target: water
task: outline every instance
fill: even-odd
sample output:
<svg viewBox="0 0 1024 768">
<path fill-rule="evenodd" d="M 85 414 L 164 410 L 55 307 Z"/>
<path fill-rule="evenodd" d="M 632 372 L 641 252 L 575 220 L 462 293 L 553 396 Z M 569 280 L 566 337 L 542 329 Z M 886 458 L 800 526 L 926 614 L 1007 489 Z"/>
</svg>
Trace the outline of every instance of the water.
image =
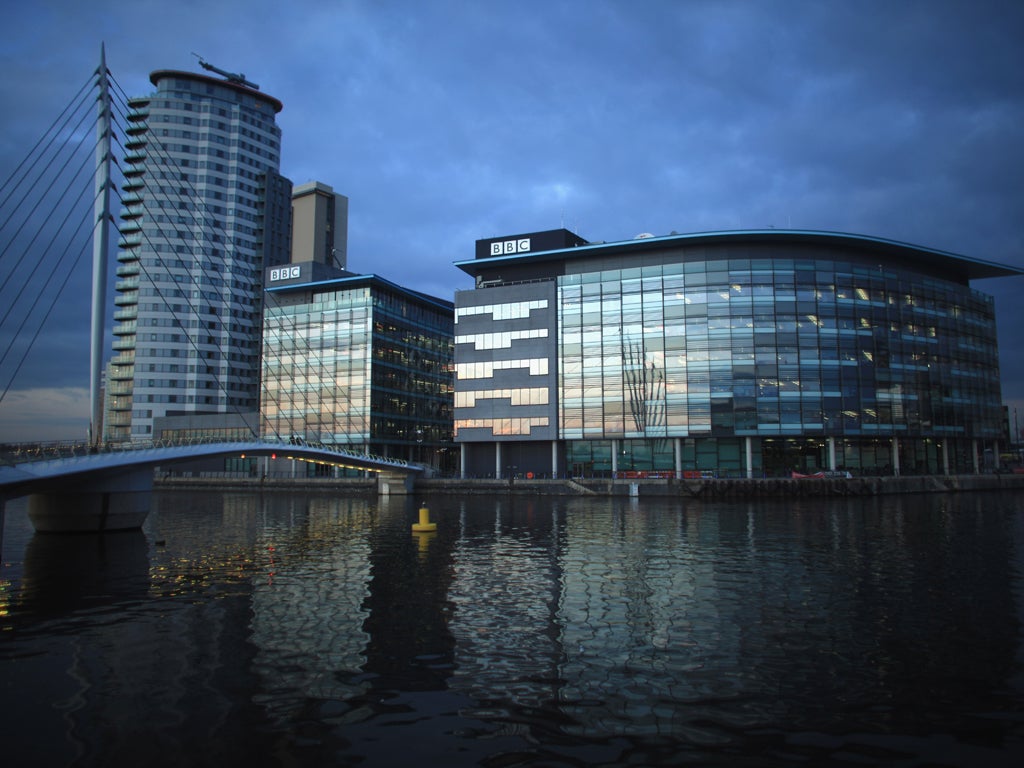
<svg viewBox="0 0 1024 768">
<path fill-rule="evenodd" d="M 420 499 L 338 498 L 311 494 L 157 493 L 144 532 L 97 536 L 33 535 L 21 501 L 8 503 L 0 575 L 0 754 L 5 765 L 154 766 L 628 765 L 815 766 L 1018 766 L 1024 757 L 1024 496 L 986 493 L 824 501 L 714 503 L 538 497 L 427 497 L 435 534 L 412 534 Z"/>
</svg>

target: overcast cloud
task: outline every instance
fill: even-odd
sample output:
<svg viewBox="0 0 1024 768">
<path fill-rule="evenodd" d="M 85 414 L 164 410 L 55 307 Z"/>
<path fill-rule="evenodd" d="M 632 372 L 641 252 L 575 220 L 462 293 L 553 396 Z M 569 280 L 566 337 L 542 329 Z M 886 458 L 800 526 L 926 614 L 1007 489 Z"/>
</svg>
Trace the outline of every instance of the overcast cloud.
<svg viewBox="0 0 1024 768">
<path fill-rule="evenodd" d="M 350 198 L 348 266 L 446 299 L 472 283 L 452 262 L 472 258 L 475 239 L 566 226 L 589 240 L 626 240 L 638 234 L 767 227 L 833 230 L 894 239 L 1024 268 L 1021 228 L 1024 209 L 1024 5 L 1014 0 L 828 0 L 561 0 L 502 2 L 387 0 L 119 2 L 23 3 L 6 9 L 1 38 L 0 180 L 5 179 L 96 68 L 102 42 L 115 80 L 130 96 L 152 92 L 147 75 L 158 68 L 201 72 L 193 51 L 220 68 L 241 73 L 284 103 L 281 172 L 297 184 L 319 179 Z M 87 412 L 25 430 L 22 417 L 38 402 L 53 402 L 53 390 L 87 387 L 88 265 L 81 265 L 26 363 L 0 409 L 0 440 L 84 436 Z M 1024 412 L 1024 342 L 1019 331 L 1024 277 L 976 284 L 997 299 L 1004 401 Z M 81 401 L 74 391 L 60 401 Z"/>
</svg>

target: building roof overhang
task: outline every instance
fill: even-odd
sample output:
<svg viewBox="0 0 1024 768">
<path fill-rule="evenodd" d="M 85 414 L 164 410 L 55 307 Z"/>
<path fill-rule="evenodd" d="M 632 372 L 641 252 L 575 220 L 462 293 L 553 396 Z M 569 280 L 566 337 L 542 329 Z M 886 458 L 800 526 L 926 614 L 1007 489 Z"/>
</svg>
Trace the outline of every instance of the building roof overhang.
<svg viewBox="0 0 1024 768">
<path fill-rule="evenodd" d="M 454 312 L 454 303 L 417 291 L 402 286 L 374 274 L 359 274 L 323 280 L 289 283 L 265 288 L 266 293 L 277 294 L 287 294 L 302 291 L 312 291 L 319 293 L 334 290 L 340 290 L 364 287 L 379 288 L 390 290 L 406 297 L 411 300 L 434 306 L 445 311 Z"/>
<path fill-rule="evenodd" d="M 748 243 L 819 245 L 854 249 L 865 255 L 888 256 L 905 264 L 930 272 L 959 274 L 966 280 L 1023 275 L 1023 269 L 967 257 L 959 254 L 882 238 L 855 234 L 808 230 L 763 229 L 720 231 L 645 237 L 624 241 L 591 243 L 570 248 L 457 261 L 454 265 L 473 277 L 484 271 L 498 267 L 621 255 L 635 255 L 673 247 L 692 247 L 711 244 Z"/>
<path fill-rule="evenodd" d="M 182 78 L 226 88 L 251 96 L 266 103 L 274 110 L 275 114 L 281 112 L 284 104 L 279 100 L 263 92 L 226 79 L 213 77 L 197 73 L 177 70 L 155 70 L 150 75 L 150 81 L 155 86 L 159 86 L 160 81 L 169 77 Z"/>
</svg>

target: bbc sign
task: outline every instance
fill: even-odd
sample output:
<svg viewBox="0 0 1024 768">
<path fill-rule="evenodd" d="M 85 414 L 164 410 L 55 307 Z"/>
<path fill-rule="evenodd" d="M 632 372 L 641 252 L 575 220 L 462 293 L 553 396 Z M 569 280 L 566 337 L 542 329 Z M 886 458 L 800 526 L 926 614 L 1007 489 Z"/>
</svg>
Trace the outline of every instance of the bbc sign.
<svg viewBox="0 0 1024 768">
<path fill-rule="evenodd" d="M 529 237 L 509 240 L 490 243 L 490 256 L 497 256 L 528 252 L 531 248 L 531 241 Z"/>
<path fill-rule="evenodd" d="M 271 282 L 297 278 L 301 277 L 301 267 L 297 265 L 271 269 L 269 278 Z"/>
</svg>

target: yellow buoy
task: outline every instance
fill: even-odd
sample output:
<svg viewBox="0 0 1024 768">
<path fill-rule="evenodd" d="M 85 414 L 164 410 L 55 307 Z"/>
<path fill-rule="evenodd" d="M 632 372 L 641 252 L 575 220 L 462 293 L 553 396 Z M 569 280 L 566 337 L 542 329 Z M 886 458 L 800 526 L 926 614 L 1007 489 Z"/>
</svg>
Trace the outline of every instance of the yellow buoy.
<svg viewBox="0 0 1024 768">
<path fill-rule="evenodd" d="M 412 525 L 412 532 L 425 532 L 436 531 L 437 527 L 436 523 L 431 523 L 429 519 L 429 511 L 425 505 L 420 507 L 419 512 L 419 522 Z"/>
</svg>

